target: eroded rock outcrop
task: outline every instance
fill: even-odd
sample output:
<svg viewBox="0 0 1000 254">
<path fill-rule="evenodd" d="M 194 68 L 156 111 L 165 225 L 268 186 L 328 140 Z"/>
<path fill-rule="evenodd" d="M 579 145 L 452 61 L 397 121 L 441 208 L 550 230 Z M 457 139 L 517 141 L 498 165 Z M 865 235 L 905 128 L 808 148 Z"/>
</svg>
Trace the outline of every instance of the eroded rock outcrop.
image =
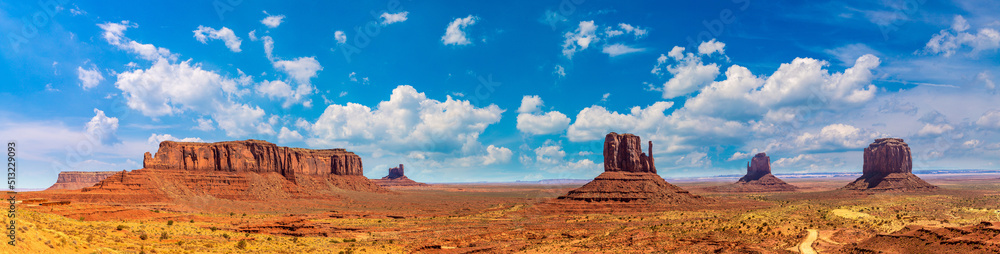
<svg viewBox="0 0 1000 254">
<path fill-rule="evenodd" d="M 59 173 L 56 183 L 47 189 L 45 190 L 76 190 L 92 186 L 97 183 L 114 174 L 118 171 L 64 171 Z"/>
<path fill-rule="evenodd" d="M 652 155 L 652 143 L 650 140 L 648 147 L 649 153 L 643 153 L 641 147 L 641 138 L 632 134 L 619 134 L 612 132 L 606 135 L 604 146 L 604 167 L 606 172 L 610 171 L 637 172 L 646 172 L 657 173 Z"/>
<path fill-rule="evenodd" d="M 667 182 L 657 174 L 652 156 L 652 142 L 649 142 L 649 154 L 643 153 L 640 147 L 640 137 L 630 134 L 618 134 L 613 132 L 606 135 L 604 150 L 605 172 L 599 175 L 592 181 L 579 188 L 573 190 L 557 199 L 565 201 L 606 202 L 627 202 L 654 203 L 672 205 L 699 203 L 703 202 L 702 198 Z"/>
<path fill-rule="evenodd" d="M 879 191 L 904 191 L 927 190 L 937 189 L 937 187 L 926 182 L 912 173 L 912 159 L 910 149 L 903 139 L 895 138 L 882 138 L 877 139 L 864 150 L 864 158 L 863 175 L 851 183 L 841 189 L 854 190 Z"/>
<path fill-rule="evenodd" d="M 740 178 L 736 183 L 716 187 L 711 190 L 725 192 L 765 192 L 788 191 L 793 191 L 798 188 L 781 180 L 771 174 L 770 159 L 765 153 L 757 153 L 747 165 L 747 171 L 746 175 Z"/>
<path fill-rule="evenodd" d="M 268 172 L 278 173 L 291 180 L 297 174 L 325 176 L 332 175 L 352 175 L 361 176 L 363 172 L 361 158 L 355 154 L 344 149 L 312 149 L 281 147 L 265 141 L 252 140 L 209 143 L 162 141 L 155 157 L 147 152 L 144 157 L 143 166 L 149 169 L 176 169 L 194 171 L 218 171 L 263 173 Z"/>
<path fill-rule="evenodd" d="M 388 175 L 380 179 L 372 179 L 372 181 L 379 185 L 386 187 L 393 186 L 427 186 L 427 184 L 414 181 L 405 176 L 404 171 L 404 165 L 400 163 L 398 167 L 390 168 Z"/>
<path fill-rule="evenodd" d="M 194 196 L 211 196 L 217 198 L 237 200 L 273 200 L 293 198 L 329 198 L 335 196 L 337 191 L 346 190 L 370 192 L 384 192 L 388 191 L 361 175 L 363 171 L 360 157 L 343 149 L 310 149 L 283 147 L 262 140 L 246 140 L 208 143 L 163 141 L 155 157 L 146 152 L 142 169 L 119 172 L 90 187 L 81 189 L 90 197 L 118 201 L 143 202 L 157 202 Z"/>
</svg>

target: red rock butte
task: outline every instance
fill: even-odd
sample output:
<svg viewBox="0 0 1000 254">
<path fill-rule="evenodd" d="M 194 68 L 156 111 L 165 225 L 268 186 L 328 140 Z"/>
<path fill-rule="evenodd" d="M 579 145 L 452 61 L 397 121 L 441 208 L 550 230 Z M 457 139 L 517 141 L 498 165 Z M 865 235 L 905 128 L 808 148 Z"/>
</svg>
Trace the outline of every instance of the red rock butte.
<svg viewBox="0 0 1000 254">
<path fill-rule="evenodd" d="M 912 173 L 912 159 L 910 149 L 903 139 L 895 138 L 880 138 L 864 149 L 864 158 L 863 175 L 851 183 L 841 188 L 847 190 L 876 191 L 904 191 L 933 190 L 939 188 L 921 179 Z"/>
<path fill-rule="evenodd" d="M 649 142 L 649 154 L 643 153 L 640 146 L 641 141 L 638 136 L 630 134 L 619 134 L 612 132 L 606 135 L 604 150 L 605 171 L 590 182 L 579 188 L 572 190 L 567 194 L 557 199 L 561 201 L 653 203 L 672 205 L 698 203 L 702 202 L 702 198 L 667 182 L 656 173 L 652 152 L 652 142 Z"/>
<path fill-rule="evenodd" d="M 46 189 L 46 191 L 63 190 L 76 190 L 91 186 L 118 172 L 116 171 L 64 171 L 59 173 L 56 183 Z"/>
<path fill-rule="evenodd" d="M 770 160 L 766 153 L 758 153 L 748 162 L 746 175 L 742 177 L 735 183 L 714 188 L 714 191 L 729 192 L 765 192 L 794 191 L 798 188 L 783 181 L 771 174 Z"/>
<path fill-rule="evenodd" d="M 90 187 L 83 188 L 79 195 L 67 196 L 63 199 L 96 202 L 165 202 L 196 196 L 211 196 L 217 198 L 235 200 L 259 200 L 301 198 L 312 198 L 329 199 L 346 190 L 368 192 L 387 192 L 387 190 L 375 184 L 362 175 L 363 169 L 360 157 L 343 149 L 310 149 L 281 147 L 262 140 L 247 140 L 210 143 L 162 141 L 155 157 L 147 152 L 143 162 L 144 168 L 136 170 L 119 172 Z"/>
<path fill-rule="evenodd" d="M 427 184 L 414 181 L 405 176 L 404 171 L 404 165 L 399 163 L 399 166 L 388 169 L 388 175 L 380 179 L 372 179 L 372 181 L 379 185 L 384 187 L 397 186 L 427 186 Z"/>
</svg>

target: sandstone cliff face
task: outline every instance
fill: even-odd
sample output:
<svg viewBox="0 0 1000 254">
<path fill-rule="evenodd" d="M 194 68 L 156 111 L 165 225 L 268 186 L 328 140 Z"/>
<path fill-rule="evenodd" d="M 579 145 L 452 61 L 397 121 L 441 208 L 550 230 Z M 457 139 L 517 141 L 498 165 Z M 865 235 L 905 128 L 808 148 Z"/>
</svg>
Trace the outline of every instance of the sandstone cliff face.
<svg viewBox="0 0 1000 254">
<path fill-rule="evenodd" d="M 652 142 L 650 141 L 648 146 L 649 154 L 643 153 L 640 145 L 641 141 L 640 137 L 630 134 L 619 134 L 612 132 L 606 135 L 604 146 L 604 166 L 606 172 L 622 171 L 625 172 L 644 172 L 657 173 L 652 155 Z"/>
<path fill-rule="evenodd" d="M 748 162 L 747 171 L 746 177 L 759 177 L 767 174 L 771 174 L 770 164 L 770 160 L 766 153 L 757 153 L 751 160 L 751 162 Z"/>
<path fill-rule="evenodd" d="M 45 190 L 74 190 L 92 186 L 108 177 L 118 172 L 116 171 L 97 171 L 93 172 L 71 171 L 65 171 L 58 174 L 57 182 L 47 189 Z"/>
<path fill-rule="evenodd" d="M 926 182 L 912 173 L 912 160 L 910 150 L 907 144 L 902 139 L 894 138 L 881 138 L 877 140 L 864 150 L 864 158 L 863 175 L 851 183 L 841 188 L 848 190 L 877 191 L 902 191 L 933 190 L 938 188 Z"/>
<path fill-rule="evenodd" d="M 398 167 L 394 167 L 389 169 L 389 174 L 385 177 L 382 179 L 393 179 L 403 177 L 405 176 L 404 171 L 404 165 L 400 163 Z"/>
<path fill-rule="evenodd" d="M 294 179 L 295 174 L 324 176 L 333 175 L 348 176 L 361 176 L 363 172 L 361 158 L 353 153 L 342 149 L 326 149 L 318 150 L 298 148 L 281 147 L 265 141 L 255 140 L 209 143 L 180 142 L 162 141 L 155 157 L 147 152 L 143 162 L 144 168 L 153 169 L 175 169 L 195 171 L 218 171 L 263 173 L 272 172 L 279 173 L 289 179 Z"/>
<path fill-rule="evenodd" d="M 869 145 L 864 151 L 864 165 L 863 174 L 878 173 L 912 173 L 912 162 L 910 150 L 907 144 L 902 139 L 894 138 L 882 138 Z"/>
</svg>

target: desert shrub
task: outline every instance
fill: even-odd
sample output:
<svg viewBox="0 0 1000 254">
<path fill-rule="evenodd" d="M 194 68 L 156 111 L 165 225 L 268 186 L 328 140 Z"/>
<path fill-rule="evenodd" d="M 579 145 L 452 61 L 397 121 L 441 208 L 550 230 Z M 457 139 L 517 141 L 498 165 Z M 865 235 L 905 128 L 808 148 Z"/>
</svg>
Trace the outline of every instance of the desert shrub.
<svg viewBox="0 0 1000 254">
<path fill-rule="evenodd" d="M 123 230 L 124 229 L 128 227 L 124 225 L 117 225 L 116 229 L 119 231 Z"/>
<path fill-rule="evenodd" d="M 354 239 L 344 239 L 343 242 L 355 242 L 358 240 Z"/>
<path fill-rule="evenodd" d="M 169 238 L 168 234 L 166 232 L 162 232 L 160 238 L 161 240 L 165 240 Z"/>
<path fill-rule="evenodd" d="M 241 240 L 236 244 L 236 248 L 240 249 L 241 250 L 245 249 L 247 244 L 245 240 Z"/>
<path fill-rule="evenodd" d="M 225 233 L 222 235 L 225 239 L 229 240 L 230 239 L 230 235 L 227 234 L 229 233 Z"/>
<path fill-rule="evenodd" d="M 180 241 L 176 242 L 177 246 L 182 246 L 184 243 L 184 241 Z"/>
<path fill-rule="evenodd" d="M 342 242 L 336 239 L 332 239 L 328 242 L 333 243 L 339 243 Z"/>
<path fill-rule="evenodd" d="M 214 232 L 214 231 L 218 230 L 218 228 L 214 226 L 210 227 L 210 230 Z"/>
<path fill-rule="evenodd" d="M 235 215 L 235 213 L 234 212 L 230 212 L 230 215 L 231 217 Z"/>
<path fill-rule="evenodd" d="M 192 219 L 191 218 L 190 223 L 194 223 L 194 220 Z"/>
<path fill-rule="evenodd" d="M 168 220 L 167 224 L 168 226 L 172 226 L 174 222 L 172 220 Z"/>
<path fill-rule="evenodd" d="M 142 240 L 147 240 L 148 238 L 148 234 L 147 236 L 146 232 L 142 231 L 141 233 L 140 231 L 139 238 Z"/>
<path fill-rule="evenodd" d="M 88 237 L 86 239 L 87 242 L 92 242 L 94 240 L 94 236 L 92 235 L 88 235 Z"/>
</svg>

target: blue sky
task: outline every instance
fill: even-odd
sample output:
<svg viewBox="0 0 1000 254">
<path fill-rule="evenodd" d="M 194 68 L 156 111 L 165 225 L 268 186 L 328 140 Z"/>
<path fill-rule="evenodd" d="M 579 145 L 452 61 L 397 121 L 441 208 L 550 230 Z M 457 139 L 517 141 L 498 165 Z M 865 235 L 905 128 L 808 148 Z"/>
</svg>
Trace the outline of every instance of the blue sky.
<svg viewBox="0 0 1000 254">
<path fill-rule="evenodd" d="M 912 146 L 915 169 L 996 169 L 1000 150 L 1000 97 L 995 83 L 1000 81 L 1000 4 L 995 1 L 938 1 L 904 0 L 786 3 L 747 0 L 686 2 L 538 1 L 515 3 L 407 1 L 335 2 L 286 4 L 219 0 L 193 4 L 55 0 L 0 2 L 0 80 L 4 85 L 0 98 L 9 105 L 0 110 L 0 133 L 19 144 L 20 188 L 47 188 L 60 170 L 128 170 L 140 168 L 143 152 L 155 152 L 159 140 L 215 141 L 261 139 L 285 146 L 317 148 L 343 147 L 362 155 L 366 177 L 383 177 L 390 166 L 404 163 L 410 178 L 426 182 L 504 181 L 594 177 L 602 171 L 601 143 L 606 132 L 631 132 L 653 142 L 657 168 L 664 177 L 691 177 L 741 173 L 753 152 L 768 152 L 776 173 L 861 171 L 861 149 L 878 137 L 902 137 Z"/>
</svg>

